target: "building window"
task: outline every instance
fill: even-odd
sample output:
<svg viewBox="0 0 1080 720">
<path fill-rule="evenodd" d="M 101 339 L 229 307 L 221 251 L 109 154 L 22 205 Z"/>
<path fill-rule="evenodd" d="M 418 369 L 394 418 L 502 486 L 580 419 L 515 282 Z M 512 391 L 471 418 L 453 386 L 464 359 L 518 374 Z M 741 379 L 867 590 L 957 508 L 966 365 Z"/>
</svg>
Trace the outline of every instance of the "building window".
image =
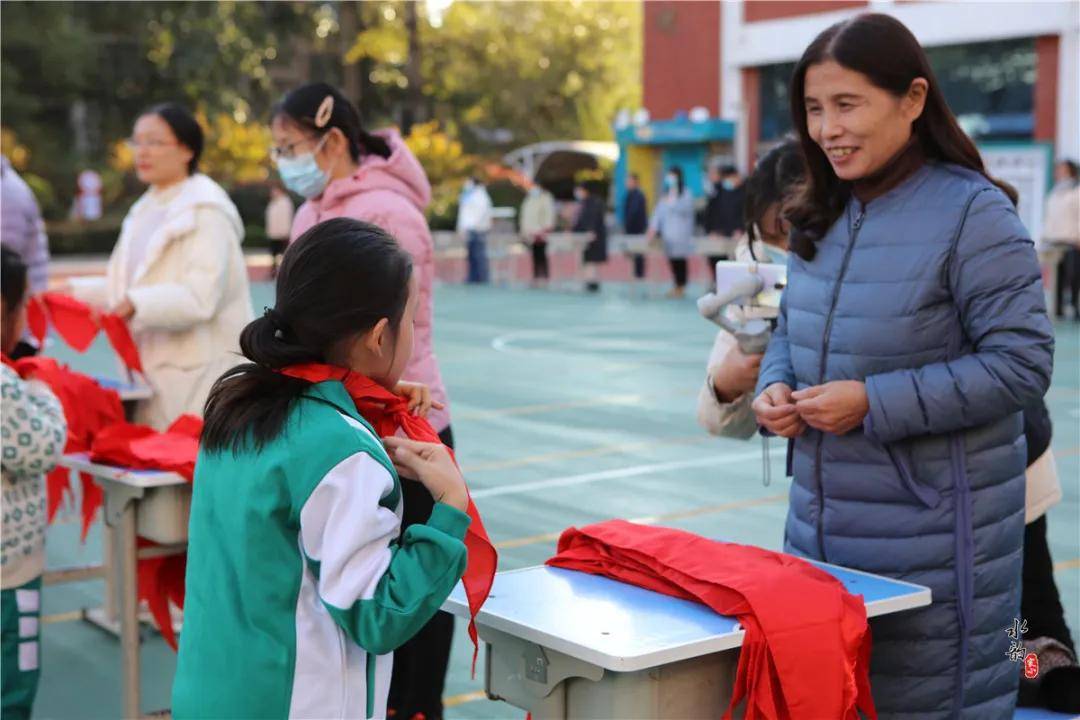
<svg viewBox="0 0 1080 720">
<path fill-rule="evenodd" d="M 795 63 L 785 63 L 761 67 L 759 77 L 760 141 L 768 142 L 778 139 L 792 129 L 788 96 L 789 86 Z"/>
<path fill-rule="evenodd" d="M 977 139 L 1031 139 L 1034 131 L 1034 88 L 1036 73 L 1036 54 L 1034 38 L 1019 39 L 927 48 L 927 54 L 948 103 L 966 131 Z M 759 103 L 761 132 L 759 140 L 764 144 L 774 141 L 792 129 L 788 100 L 788 88 L 795 63 L 785 63 L 760 67 Z"/>
</svg>

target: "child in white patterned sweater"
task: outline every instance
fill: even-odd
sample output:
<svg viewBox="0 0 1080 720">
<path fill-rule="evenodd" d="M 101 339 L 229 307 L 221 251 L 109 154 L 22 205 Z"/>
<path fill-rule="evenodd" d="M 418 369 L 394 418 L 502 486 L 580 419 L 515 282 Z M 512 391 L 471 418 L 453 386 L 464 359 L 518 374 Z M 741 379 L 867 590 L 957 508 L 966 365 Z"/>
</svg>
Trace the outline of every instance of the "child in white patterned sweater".
<svg viewBox="0 0 1080 720">
<path fill-rule="evenodd" d="M 9 363 L 8 355 L 22 335 L 25 323 L 26 268 L 19 255 L 5 246 L 2 251 L 2 276 L 0 280 L 0 345 L 3 349 L 1 422 L 2 440 L 2 549 L 0 553 L 0 641 L 1 715 L 5 718 L 29 718 L 39 678 L 39 632 L 41 579 L 44 569 L 44 544 L 46 520 L 45 474 L 52 469 L 63 452 L 67 430 L 61 403 L 43 383 L 22 379 Z"/>
</svg>

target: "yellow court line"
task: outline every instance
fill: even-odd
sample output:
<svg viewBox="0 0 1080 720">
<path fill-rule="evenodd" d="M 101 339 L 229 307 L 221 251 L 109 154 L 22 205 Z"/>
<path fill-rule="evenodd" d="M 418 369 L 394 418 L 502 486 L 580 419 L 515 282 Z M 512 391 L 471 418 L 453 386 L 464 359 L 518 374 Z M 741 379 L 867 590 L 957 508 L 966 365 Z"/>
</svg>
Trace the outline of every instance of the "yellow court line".
<svg viewBox="0 0 1080 720">
<path fill-rule="evenodd" d="M 461 468 L 463 473 L 514 468 L 550 461 L 581 458 L 641 449 L 677 445 L 691 445 L 715 442 L 716 438 L 703 434 L 696 434 L 659 440 L 651 439 L 632 442 L 604 444 L 578 450 L 560 451 L 530 455 L 507 460 L 476 463 Z"/>
<path fill-rule="evenodd" d="M 77 621 L 83 619 L 83 612 L 79 610 L 73 611 L 50 614 L 41 616 L 41 620 L 42 624 L 50 624 Z"/>
<path fill-rule="evenodd" d="M 1054 562 L 1053 569 L 1055 572 L 1064 570 L 1075 569 L 1080 569 L 1080 558 L 1074 558 L 1069 560 Z"/>
<path fill-rule="evenodd" d="M 445 708 L 449 708 L 476 701 L 488 698 L 485 691 L 475 691 L 446 697 L 443 698 L 443 704 Z"/>
<path fill-rule="evenodd" d="M 786 492 L 774 495 L 737 501 L 687 510 L 629 519 L 629 521 L 639 524 L 649 525 L 733 510 L 786 501 L 788 496 Z M 496 549 L 509 549 L 558 540 L 563 531 L 559 531 L 495 542 Z"/>
</svg>

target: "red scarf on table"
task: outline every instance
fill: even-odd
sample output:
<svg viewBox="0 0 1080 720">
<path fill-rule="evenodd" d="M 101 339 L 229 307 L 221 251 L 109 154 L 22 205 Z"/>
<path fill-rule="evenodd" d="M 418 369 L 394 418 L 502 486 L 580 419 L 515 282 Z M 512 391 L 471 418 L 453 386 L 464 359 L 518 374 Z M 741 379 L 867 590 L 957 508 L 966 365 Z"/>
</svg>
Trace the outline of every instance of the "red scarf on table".
<svg viewBox="0 0 1080 720">
<path fill-rule="evenodd" d="M 746 699 L 745 720 L 817 718 L 857 720 L 859 709 L 869 718 L 877 718 L 869 686 L 870 631 L 862 598 L 848 593 L 840 581 L 804 560 L 755 547 L 714 541 L 682 531 L 615 520 L 566 530 L 559 539 L 557 553 L 546 564 L 605 576 L 672 596 L 701 602 L 720 614 L 736 617 L 746 633 L 740 656 L 732 701 L 724 717 L 729 719 L 742 700 Z"/>
<path fill-rule="evenodd" d="M 12 361 L 5 354 L 3 363 L 12 367 L 22 378 L 32 378 L 46 384 L 58 399 L 63 409 L 68 428 L 64 453 L 89 452 L 95 437 L 107 427 L 124 422 L 124 413 L 119 396 L 114 390 L 102 388 L 93 378 L 71 370 L 52 359 L 38 356 Z M 46 477 L 47 521 L 51 523 L 65 495 L 70 495 L 70 472 L 68 468 L 56 467 Z M 82 540 L 85 541 L 90 526 L 104 498 L 102 489 L 88 476 L 80 475 L 82 487 Z"/>
<path fill-rule="evenodd" d="M 95 437 L 90 450 L 91 461 L 132 469 L 171 471 L 178 473 L 188 481 L 192 481 L 203 423 L 200 418 L 190 415 L 182 415 L 163 433 L 144 426 L 127 423 L 120 423 L 104 429 Z M 184 605 L 186 562 L 186 552 L 157 557 L 141 558 L 138 564 L 138 598 L 145 601 L 163 638 L 176 651 L 177 645 L 169 605 L 170 601 L 182 609 Z M 157 544 L 143 538 L 138 538 L 138 547 L 152 547 Z"/>
<path fill-rule="evenodd" d="M 341 367 L 311 363 L 280 369 L 281 374 L 313 383 L 336 380 L 342 383 L 353 400 L 359 413 L 373 426 L 380 437 L 394 436 L 400 428 L 408 438 L 422 442 L 442 443 L 438 434 L 426 419 L 410 412 L 405 398 L 394 394 L 369 378 Z M 497 553 L 487 534 L 478 511 L 470 496 L 467 511 L 471 521 L 465 540 L 468 556 L 467 566 L 462 579 L 470 609 L 469 636 L 474 644 L 473 671 L 474 675 L 478 649 L 478 636 L 474 619 L 489 594 L 497 564 Z"/>
<path fill-rule="evenodd" d="M 43 346 L 49 323 L 53 326 L 59 336 L 71 347 L 81 353 L 89 348 L 101 330 L 105 331 L 108 341 L 125 366 L 132 371 L 143 372 L 138 351 L 125 321 L 116 314 L 98 312 L 88 305 L 72 297 L 57 292 L 46 292 L 30 298 L 27 307 L 28 325 L 33 336 L 38 340 L 39 346 Z"/>
</svg>

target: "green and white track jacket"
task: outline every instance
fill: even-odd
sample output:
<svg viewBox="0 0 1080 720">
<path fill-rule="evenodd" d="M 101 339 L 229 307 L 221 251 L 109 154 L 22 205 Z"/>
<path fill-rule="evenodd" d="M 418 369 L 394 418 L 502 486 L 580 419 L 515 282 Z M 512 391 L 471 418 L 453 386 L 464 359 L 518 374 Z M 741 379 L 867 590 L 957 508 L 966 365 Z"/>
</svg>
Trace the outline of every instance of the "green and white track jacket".
<svg viewBox="0 0 1080 720">
<path fill-rule="evenodd" d="M 295 403 L 282 433 L 259 451 L 200 453 L 196 468 L 190 524 L 185 606 L 172 709 L 175 718 L 378 718 L 385 717 L 393 650 L 412 637 L 435 613 L 460 578 L 466 565 L 465 537 L 469 516 L 447 505 L 437 503 L 427 524 L 411 526 L 399 540 L 402 505 L 399 479 L 374 429 L 360 416 L 342 384 L 330 380 L 313 386 Z"/>
</svg>

